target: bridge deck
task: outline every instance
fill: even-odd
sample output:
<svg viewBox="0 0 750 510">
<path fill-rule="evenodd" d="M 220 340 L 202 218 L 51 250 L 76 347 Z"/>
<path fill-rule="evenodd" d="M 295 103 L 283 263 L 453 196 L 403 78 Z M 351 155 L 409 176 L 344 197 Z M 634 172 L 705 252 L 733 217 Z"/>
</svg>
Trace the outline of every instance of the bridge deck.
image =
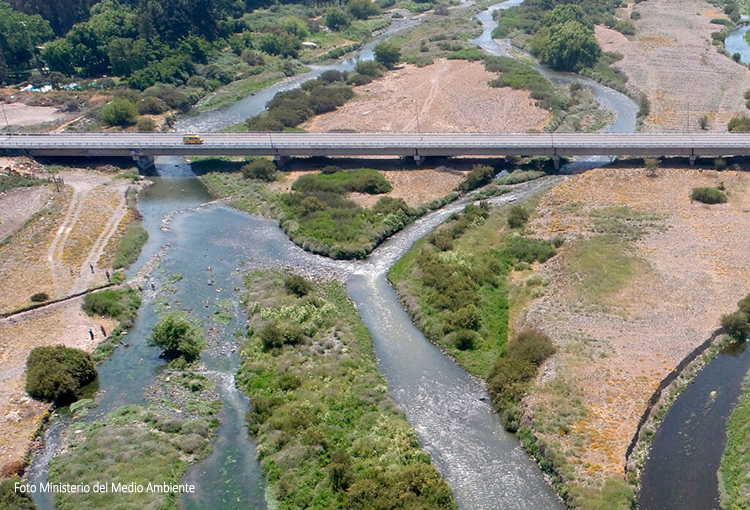
<svg viewBox="0 0 750 510">
<path fill-rule="evenodd" d="M 389 155 L 395 156 L 522 155 L 572 156 L 580 155 L 692 156 L 750 155 L 750 134 L 526 134 L 446 133 L 402 134 L 328 133 L 324 134 L 288 133 L 205 134 L 203 144 L 183 144 L 181 134 L 114 134 L 60 134 L 0 135 L 0 154 L 8 155 L 71 156 L 142 156 L 177 155 L 188 156 L 211 155 L 318 156 Z"/>
</svg>

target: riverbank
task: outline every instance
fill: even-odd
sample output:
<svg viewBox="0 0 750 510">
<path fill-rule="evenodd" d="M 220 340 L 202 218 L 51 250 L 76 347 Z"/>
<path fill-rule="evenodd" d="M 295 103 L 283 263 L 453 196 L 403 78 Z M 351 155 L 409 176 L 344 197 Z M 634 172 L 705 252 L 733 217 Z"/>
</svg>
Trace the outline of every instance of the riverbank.
<svg viewBox="0 0 750 510">
<path fill-rule="evenodd" d="M 350 507 L 425 508 L 456 508 L 450 489 L 420 447 L 416 434 L 389 395 L 385 379 L 378 371 L 371 338 L 341 285 L 335 282 L 310 282 L 301 277 L 270 272 L 248 274 L 245 279 L 245 301 L 250 321 L 251 335 L 242 350 L 243 362 L 238 374 L 238 385 L 250 398 L 252 405 L 248 418 L 251 433 L 259 438 L 258 456 L 275 498 L 284 506 L 304 502 L 314 508 Z"/>
<path fill-rule="evenodd" d="M 22 227 L 11 234 L 0 247 L 0 269 L 4 285 L 0 301 L 4 310 L 11 310 L 29 305 L 31 293 L 44 292 L 49 299 L 56 299 L 107 284 L 106 271 L 115 276 L 111 266 L 116 250 L 135 211 L 125 193 L 131 186 L 128 173 L 117 170 L 106 172 L 62 170 L 55 175 L 64 182 L 58 192 L 57 185 L 12 190 L 0 196 L 0 205 L 9 200 L 16 204 L 18 191 L 43 194 L 40 200 L 28 201 L 39 208 L 23 208 L 17 212 L 27 218 Z M 34 347 L 60 343 L 92 352 L 119 326 L 116 318 L 85 315 L 81 308 L 84 298 L 78 297 L 0 320 L 0 369 L 2 373 L 0 399 L 0 467 L 7 464 L 23 465 L 33 436 L 49 405 L 31 400 L 25 393 L 24 370 L 27 356 Z M 27 163 L 21 165 L 27 170 L 32 167 L 33 175 L 46 178 L 49 174 L 43 165 Z"/>
<path fill-rule="evenodd" d="M 712 132 L 727 132 L 727 122 L 734 116 L 746 114 L 744 92 L 750 88 L 750 70 L 717 51 L 712 42 L 711 34 L 721 29 L 720 25 L 712 23 L 711 19 L 727 19 L 726 15 L 716 6 L 700 0 L 657 0 L 639 3 L 625 11 L 640 12 L 640 19 L 634 20 L 636 31 L 634 36 L 626 37 L 619 33 L 601 26 L 596 27 L 596 36 L 604 50 L 622 54 L 623 58 L 614 65 L 628 76 L 627 86 L 636 93 L 645 92 L 651 103 L 650 113 L 643 124 L 643 132 L 701 132 L 700 117 L 706 116 L 707 124 L 705 130 Z"/>
<path fill-rule="evenodd" d="M 750 279 L 744 256 L 736 257 L 750 246 L 750 237 L 744 234 L 745 209 L 750 201 L 746 192 L 746 177 L 743 173 L 659 169 L 653 177 L 640 168 L 597 169 L 572 178 L 549 192 L 541 201 L 533 228 L 539 232 L 566 237 L 561 256 L 543 271 L 551 281 L 545 296 L 530 305 L 524 320 L 548 332 L 556 341 L 559 350 L 545 366 L 542 376 L 525 403 L 537 437 L 548 445 L 548 455 L 565 462 L 564 476 L 573 485 L 599 487 L 606 479 L 623 479 L 626 452 L 653 391 L 667 374 L 717 329 L 720 317 L 744 294 Z M 690 189 L 696 186 L 717 186 L 722 181 L 729 186 L 731 201 L 718 209 L 689 202 Z"/>
<path fill-rule="evenodd" d="M 719 471 L 719 488 L 722 507 L 734 510 L 747 507 L 750 503 L 750 493 L 745 480 L 750 464 L 750 456 L 746 446 L 750 438 L 750 376 L 748 372 L 743 382 L 742 395 L 739 402 L 733 411 L 727 423 L 727 444 L 721 460 L 721 467 Z"/>
</svg>

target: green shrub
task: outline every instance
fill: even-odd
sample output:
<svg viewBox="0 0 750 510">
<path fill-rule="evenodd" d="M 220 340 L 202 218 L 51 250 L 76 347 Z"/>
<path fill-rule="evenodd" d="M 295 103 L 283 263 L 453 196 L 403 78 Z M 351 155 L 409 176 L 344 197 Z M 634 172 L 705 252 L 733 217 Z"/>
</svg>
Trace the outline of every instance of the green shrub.
<svg viewBox="0 0 750 510">
<path fill-rule="evenodd" d="M 148 339 L 148 345 L 162 348 L 164 357 L 173 359 L 180 358 L 187 362 L 192 362 L 199 358 L 201 351 L 206 345 L 205 337 L 202 329 L 190 323 L 184 312 L 173 311 L 161 316 Z"/>
<path fill-rule="evenodd" d="M 620 20 L 615 24 L 614 29 L 623 34 L 624 35 L 635 35 L 636 31 L 636 27 L 631 21 L 627 20 Z"/>
<path fill-rule="evenodd" d="M 454 336 L 454 342 L 457 349 L 464 351 L 474 349 L 478 339 L 478 335 L 475 331 L 464 329 L 456 332 Z"/>
<path fill-rule="evenodd" d="M 731 132 L 750 132 L 750 117 L 743 115 L 739 117 L 734 117 L 729 121 L 728 126 L 728 130 Z"/>
<path fill-rule="evenodd" d="M 630 15 L 630 19 L 633 20 L 637 20 L 641 19 L 641 13 L 638 11 L 632 11 Z"/>
<path fill-rule="evenodd" d="M 140 220 L 133 220 L 128 225 L 115 251 L 113 262 L 113 269 L 127 268 L 137 261 L 143 247 L 148 239 L 148 233 Z"/>
<path fill-rule="evenodd" d="M 40 185 L 47 183 L 46 180 L 39 179 L 13 174 L 8 175 L 4 174 L 0 174 L 0 193 L 12 188 L 21 187 L 28 187 Z"/>
<path fill-rule="evenodd" d="M 81 388 L 96 379 L 97 373 L 91 356 L 84 351 L 60 345 L 33 348 L 27 359 L 26 368 L 26 392 L 33 398 L 40 400 L 61 404 L 73 401 Z"/>
<path fill-rule="evenodd" d="M 750 294 L 738 301 L 737 305 L 739 310 L 749 316 L 750 316 Z"/>
<path fill-rule="evenodd" d="M 745 340 L 750 332 L 750 324 L 748 321 L 748 315 L 741 311 L 732 313 L 721 316 L 721 324 L 729 336 L 737 340 Z"/>
<path fill-rule="evenodd" d="M 281 348 L 284 343 L 284 330 L 275 322 L 268 322 L 261 331 L 259 336 L 260 336 L 262 347 L 264 351 L 268 351 Z"/>
<path fill-rule="evenodd" d="M 393 188 L 381 173 L 371 169 L 358 169 L 325 174 L 308 174 L 300 177 L 292 184 L 292 190 L 301 193 L 327 193 L 342 194 L 346 192 L 357 192 L 371 194 L 380 194 L 390 192 Z"/>
<path fill-rule="evenodd" d="M 0 481 L 0 509 L 7 510 L 36 510 L 36 506 L 28 493 L 15 492 L 15 484 L 19 482 L 19 479 L 15 478 Z"/>
<path fill-rule="evenodd" d="M 298 297 L 304 297 L 312 291 L 312 284 L 308 280 L 301 276 L 296 274 L 286 275 L 284 280 L 284 284 L 286 291 Z"/>
<path fill-rule="evenodd" d="M 137 102 L 137 109 L 139 114 L 144 115 L 148 114 L 157 115 L 164 113 L 169 109 L 165 102 L 157 97 L 151 96 L 147 96 Z"/>
<path fill-rule="evenodd" d="M 49 295 L 45 292 L 40 292 L 32 295 L 31 294 L 30 300 L 35 303 L 41 303 L 46 301 L 49 300 Z"/>
<path fill-rule="evenodd" d="M 138 116 L 137 110 L 134 104 L 125 98 L 120 97 L 115 99 L 102 107 L 101 114 L 101 121 L 110 126 L 119 126 L 124 127 L 134 125 Z"/>
<path fill-rule="evenodd" d="M 83 311 L 91 316 L 96 315 L 110 317 L 120 322 L 126 328 L 131 326 L 141 302 L 138 292 L 132 289 L 107 289 L 102 291 L 94 292 L 86 294 L 83 301 L 82 306 Z"/>
<path fill-rule="evenodd" d="M 526 361 L 519 360 L 506 357 L 500 357 L 496 361 L 491 370 L 487 379 L 488 389 L 493 401 L 493 404 L 498 412 L 502 413 L 508 408 L 520 402 L 527 392 L 529 382 L 535 377 L 537 369 L 533 364 Z"/>
<path fill-rule="evenodd" d="M 507 220 L 509 228 L 514 229 L 519 229 L 524 227 L 528 221 L 530 216 L 529 213 L 522 205 L 516 204 L 509 209 L 508 216 Z"/>
<path fill-rule="evenodd" d="M 240 169 L 244 177 L 250 179 L 256 179 L 269 182 L 275 180 L 277 169 L 275 164 L 271 161 L 265 158 L 254 158 Z"/>
<path fill-rule="evenodd" d="M 556 350 L 550 337 L 542 331 L 531 328 L 523 331 L 517 334 L 513 341 L 509 343 L 507 350 L 507 355 L 509 358 L 528 362 L 537 366 L 541 365 L 544 361 L 554 354 Z"/>
<path fill-rule="evenodd" d="M 142 132 L 153 132 L 156 126 L 154 120 L 149 117 L 139 117 L 136 124 L 137 127 L 137 131 Z"/>
<path fill-rule="evenodd" d="M 383 66 L 387 69 L 391 69 L 401 60 L 401 55 L 399 47 L 393 43 L 385 41 L 377 44 L 374 48 L 374 60 Z"/>
<path fill-rule="evenodd" d="M 459 188 L 462 192 L 467 192 L 489 183 L 493 179 L 495 172 L 493 168 L 486 165 L 475 165 L 463 181 L 460 183 Z"/>
<path fill-rule="evenodd" d="M 695 187 L 691 193 L 691 200 L 697 201 L 706 204 L 718 204 L 727 202 L 727 198 L 726 194 L 714 188 L 706 187 Z"/>
<path fill-rule="evenodd" d="M 727 164 L 725 159 L 723 158 L 715 158 L 714 163 L 715 170 L 719 171 L 723 171 L 727 168 Z"/>
</svg>

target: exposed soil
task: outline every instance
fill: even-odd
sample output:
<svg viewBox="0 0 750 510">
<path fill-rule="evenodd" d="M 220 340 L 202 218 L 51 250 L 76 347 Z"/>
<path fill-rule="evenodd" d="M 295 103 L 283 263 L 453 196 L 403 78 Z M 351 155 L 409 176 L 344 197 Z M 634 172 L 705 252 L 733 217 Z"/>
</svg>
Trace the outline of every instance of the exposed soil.
<svg viewBox="0 0 750 510">
<path fill-rule="evenodd" d="M 533 105 L 528 91 L 489 87 L 487 83 L 497 76 L 486 71 L 482 63 L 459 60 L 438 60 L 432 65 L 421 68 L 411 65 L 387 73 L 384 77 L 369 84 L 355 88 L 356 97 L 335 111 L 318 116 L 300 127 L 312 132 L 346 131 L 367 132 L 524 132 L 541 129 L 551 118 L 550 113 Z"/>
<path fill-rule="evenodd" d="M 643 132 L 701 131 L 699 117 L 706 114 L 709 121 L 708 131 L 725 132 L 727 123 L 734 116 L 748 113 L 743 95 L 750 86 L 750 71 L 717 51 L 711 42 L 711 33 L 719 30 L 721 26 L 709 23 L 712 18 L 727 18 L 712 5 L 699 0 L 651 0 L 636 4 L 632 9 L 641 13 L 642 18 L 634 22 L 638 32 L 629 40 L 615 31 L 602 27 L 596 27 L 597 38 L 605 51 L 616 51 L 625 57 L 615 65 L 624 71 L 629 78 L 628 85 L 634 92 L 646 92 L 651 102 L 651 113 L 644 124 Z"/>
<path fill-rule="evenodd" d="M 98 343 L 104 339 L 100 329 L 102 325 L 108 333 L 114 326 L 113 320 L 88 317 L 81 310 L 82 297 L 22 314 L 6 319 L 0 319 L 0 466 L 23 459 L 31 438 L 49 405 L 30 399 L 24 390 L 26 357 L 34 347 L 46 345 L 62 344 L 92 352 Z M 94 341 L 89 334 L 89 329 L 94 333 Z"/>
<path fill-rule="evenodd" d="M 52 198 L 53 191 L 45 185 L 25 188 L 14 188 L 0 194 L 0 241 L 20 228 L 38 211 Z"/>
<path fill-rule="evenodd" d="M 533 229 L 542 236 L 564 235 L 567 239 L 560 255 L 544 267 L 551 281 L 546 295 L 532 305 L 525 319 L 549 333 L 560 347 L 543 372 L 542 382 L 526 401 L 532 410 L 555 410 L 561 403 L 552 386 L 558 377 L 576 390 L 588 412 L 567 430 L 541 435 L 549 442 L 559 442 L 580 481 L 595 482 L 609 476 L 623 477 L 626 450 L 651 394 L 665 376 L 716 329 L 721 315 L 735 310 L 737 300 L 750 291 L 750 231 L 746 228 L 750 213 L 750 195 L 746 191 L 750 176 L 744 173 L 670 169 L 659 169 L 657 177 L 648 177 L 643 169 L 597 169 L 571 178 L 549 191 L 538 204 L 540 217 L 533 221 Z M 640 259 L 639 269 L 622 289 L 598 303 L 581 302 L 577 296 L 580 275 L 570 271 L 568 264 L 573 240 L 592 235 L 589 210 L 614 205 L 661 214 L 661 228 L 650 228 L 645 236 L 633 243 L 633 254 Z M 723 180 L 730 194 L 729 203 L 711 206 L 690 202 L 689 193 L 694 186 L 715 186 Z"/>
<path fill-rule="evenodd" d="M 70 120 L 78 114 L 72 113 L 63 113 L 57 107 L 49 106 L 31 106 L 21 103 L 11 103 L 2 105 L 4 111 L 0 121 L 5 126 L 27 126 L 46 123 L 58 123 Z"/>
</svg>

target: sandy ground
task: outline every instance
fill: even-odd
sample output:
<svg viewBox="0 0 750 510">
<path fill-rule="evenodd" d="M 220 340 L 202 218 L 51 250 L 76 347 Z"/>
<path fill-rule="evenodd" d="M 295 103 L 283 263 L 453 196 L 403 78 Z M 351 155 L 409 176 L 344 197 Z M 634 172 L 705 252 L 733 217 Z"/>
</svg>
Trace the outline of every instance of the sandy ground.
<svg viewBox="0 0 750 510">
<path fill-rule="evenodd" d="M 128 187 L 128 181 L 92 172 L 60 172 L 65 184 L 62 192 L 54 193 L 48 212 L 35 220 L 18 234 L 12 242 L 0 248 L 0 278 L 3 282 L 3 290 L 0 294 L 0 311 L 7 311 L 29 305 L 29 296 L 37 292 L 46 292 L 52 299 L 66 296 L 106 282 L 103 268 L 96 267 L 109 241 L 118 231 L 118 227 L 127 217 L 128 212 L 125 201 L 125 193 Z M 95 269 L 91 274 L 89 264 L 94 265 Z"/>
<path fill-rule="evenodd" d="M 623 70 L 629 78 L 628 86 L 636 92 L 646 92 L 651 102 L 651 113 L 644 125 L 644 132 L 684 132 L 688 127 L 688 109 L 689 111 L 689 131 L 700 132 L 698 120 L 702 114 L 709 117 L 709 131 L 724 132 L 728 121 L 734 116 L 748 113 L 743 95 L 750 86 L 750 71 L 720 53 L 712 46 L 710 34 L 722 27 L 710 23 L 711 18 L 727 18 L 708 3 L 697 0 L 651 0 L 637 4 L 634 9 L 641 13 L 642 19 L 634 22 L 638 33 L 629 40 L 617 32 L 601 27 L 596 27 L 596 34 L 604 50 L 622 53 L 625 57 L 615 65 Z"/>
<path fill-rule="evenodd" d="M 548 112 L 534 106 L 528 91 L 489 87 L 487 83 L 497 75 L 485 71 L 482 63 L 459 60 L 438 60 L 432 65 L 421 68 L 410 65 L 388 73 L 384 77 L 369 84 L 355 88 L 356 97 L 335 111 L 318 116 L 300 127 L 312 132 L 325 132 L 339 130 L 353 130 L 360 132 L 523 132 L 531 130 L 541 130 L 551 117 Z"/>
<path fill-rule="evenodd" d="M 111 320 L 86 316 L 81 310 L 81 297 L 70 301 L 54 305 L 6 319 L 0 319 L 0 467 L 10 462 L 23 459 L 29 446 L 29 439 L 36 430 L 48 405 L 31 399 L 24 391 L 25 379 L 25 363 L 31 349 L 38 346 L 60 344 L 83 349 L 92 352 L 98 343 L 104 339 L 100 329 L 102 325 L 108 333 L 115 326 Z M 93 341 L 89 334 L 90 328 L 96 334 Z"/>
<path fill-rule="evenodd" d="M 63 122 L 72 119 L 75 115 L 73 114 L 60 112 L 58 108 L 53 106 L 31 106 L 21 103 L 2 104 L 3 116 L 0 120 L 4 125 L 17 126 L 26 126 L 45 123 L 52 123 Z"/>
<path fill-rule="evenodd" d="M 667 169 L 659 169 L 659 177 L 647 177 L 643 169 L 598 169 L 571 178 L 548 192 L 539 204 L 540 217 L 532 224 L 538 235 L 563 235 L 569 239 L 588 235 L 588 210 L 616 204 L 664 215 L 663 229 L 655 229 L 634 244 L 634 252 L 643 262 L 643 268 L 625 288 L 602 303 L 576 303 L 576 274 L 566 274 L 566 242 L 560 256 L 550 261 L 545 270 L 552 280 L 547 295 L 533 304 L 525 319 L 547 331 L 560 347 L 528 401 L 533 410 L 555 408 L 553 386 L 557 377 L 577 389 L 588 412 L 567 431 L 545 438 L 550 441 L 558 441 L 569 454 L 580 481 L 595 481 L 607 476 L 623 477 L 626 449 L 633 436 L 649 397 L 664 377 L 719 326 L 720 315 L 736 310 L 736 302 L 750 290 L 750 231 L 746 228 L 750 215 L 750 193 L 746 192 L 750 176 L 744 173 Z M 694 186 L 716 186 L 723 180 L 730 194 L 729 203 L 712 206 L 689 202 L 689 193 Z"/>
<path fill-rule="evenodd" d="M 436 169 L 430 169 L 386 171 L 379 171 L 394 188 L 390 193 L 376 195 L 371 195 L 359 193 L 350 193 L 349 198 L 359 205 L 368 208 L 373 206 L 380 197 L 386 196 L 403 199 L 411 207 L 415 207 L 443 197 L 456 190 L 460 182 L 464 179 L 467 172 L 448 169 L 440 167 Z M 271 184 L 271 189 L 277 192 L 289 192 L 294 181 L 303 175 L 314 172 L 300 171 L 285 172 L 285 180 Z"/>
</svg>

